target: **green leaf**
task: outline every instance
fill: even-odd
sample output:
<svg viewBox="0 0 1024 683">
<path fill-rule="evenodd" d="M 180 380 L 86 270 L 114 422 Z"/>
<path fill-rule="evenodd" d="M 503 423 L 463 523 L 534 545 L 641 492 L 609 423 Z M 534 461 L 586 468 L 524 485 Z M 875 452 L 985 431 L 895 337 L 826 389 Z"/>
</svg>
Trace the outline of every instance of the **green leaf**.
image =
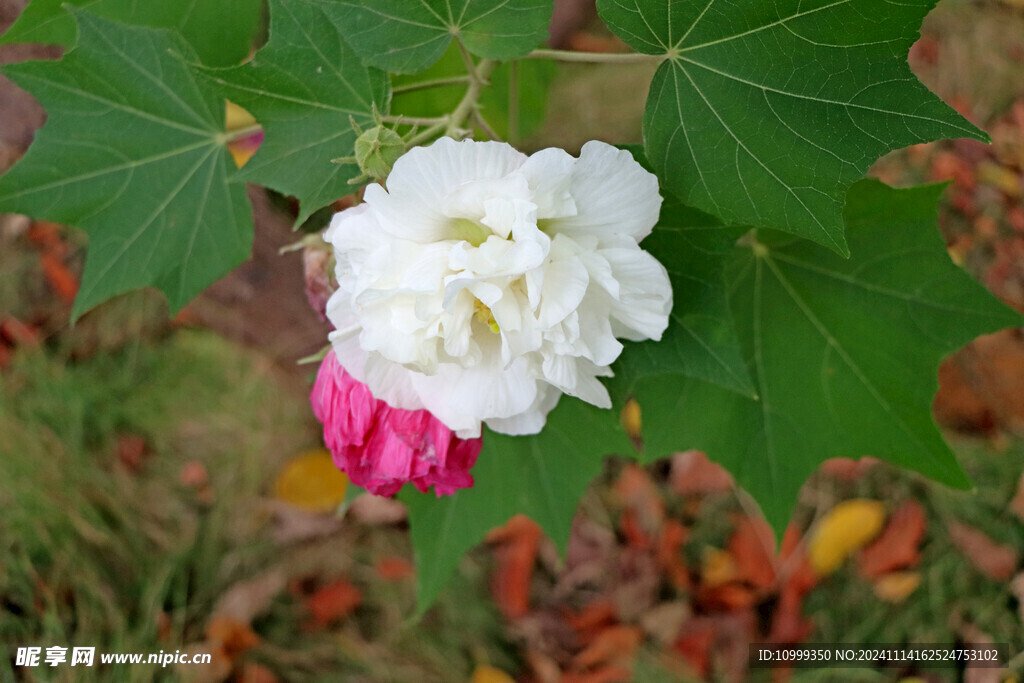
<svg viewBox="0 0 1024 683">
<path fill-rule="evenodd" d="M 225 149 L 223 98 L 195 78 L 177 52 L 191 53 L 187 44 L 170 32 L 124 26 L 76 10 L 80 33 L 79 45 L 58 62 L 28 62 L 4 67 L 5 74 L 40 99 L 49 117 L 26 156 L 0 180 L 0 212 L 19 212 L 82 228 L 89 234 L 89 250 L 80 291 L 73 310 L 76 316 L 118 293 L 153 284 L 166 294 L 172 311 L 177 311 L 196 294 L 247 258 L 251 250 L 253 227 L 243 185 L 226 182 L 230 158 Z"/>
<path fill-rule="evenodd" d="M 763 232 L 747 247 L 738 247 L 727 272 L 734 316 L 760 400 L 752 400 L 705 382 L 666 376 L 638 380 L 631 389 L 643 408 L 645 453 L 652 459 L 689 448 L 699 448 L 728 469 L 759 504 L 779 536 L 790 515 L 802 483 L 826 458 L 871 455 L 919 472 L 950 486 L 965 487 L 970 484 L 934 423 L 930 409 L 937 386 L 937 366 L 944 357 L 978 335 L 1021 323 L 1021 316 L 1005 306 L 950 261 L 936 227 L 940 185 L 896 191 L 876 181 L 864 181 L 850 189 L 845 216 L 853 257 L 848 260 L 813 244 L 777 233 Z"/>
<path fill-rule="evenodd" d="M 544 430 L 539 435 L 513 437 L 485 431 L 483 448 L 473 472 L 475 486 L 442 498 L 405 490 L 401 497 L 409 507 L 412 540 L 417 563 L 417 600 L 421 611 L 429 607 L 454 572 L 462 556 L 483 539 L 488 531 L 503 524 L 516 514 L 523 514 L 533 519 L 561 549 L 567 546 L 571 523 L 579 500 L 589 483 L 602 469 L 604 456 L 612 452 L 633 453 L 632 447 L 613 412 L 599 409 L 571 397 L 562 397 L 561 402 L 549 416 Z"/>
<path fill-rule="evenodd" d="M 457 38 L 471 53 L 484 58 L 506 61 L 524 56 L 548 37 L 547 31 L 553 8 L 553 0 L 313 0 L 345 27 L 346 40 L 366 63 L 394 73 L 413 73 L 427 68 L 441 57 L 453 39 Z"/>
<path fill-rule="evenodd" d="M 557 64 L 546 60 L 532 59 L 519 62 L 519 137 L 526 137 L 543 125 L 546 113 L 549 87 L 557 74 Z M 445 115 L 453 111 L 465 93 L 466 84 L 456 83 L 447 86 L 394 94 L 391 109 L 393 115 L 402 114 L 414 117 L 432 117 Z M 481 112 L 499 135 L 507 139 L 509 134 L 509 106 L 510 64 L 500 64 L 489 77 L 490 85 L 481 92 L 479 103 Z M 465 75 L 465 66 L 454 44 L 444 54 L 441 59 L 428 69 L 413 76 L 397 75 L 391 80 L 396 89 L 432 80 Z"/>
<path fill-rule="evenodd" d="M 727 299 L 723 270 L 734 243 L 747 229 L 726 227 L 709 215 L 681 204 L 671 196 L 664 203 L 658 225 L 652 233 L 641 245 L 668 269 L 673 289 L 673 307 L 668 328 L 660 341 L 629 343 L 615 366 L 616 373 L 631 378 L 669 373 L 698 378 L 750 397 L 756 393 L 741 350 Z"/>
<path fill-rule="evenodd" d="M 687 204 L 709 212 L 729 223 L 781 229 L 819 242 L 844 255 L 849 254 L 843 232 L 843 204 L 846 191 L 878 157 L 896 148 L 947 137 L 970 137 L 987 141 L 988 137 L 927 90 L 911 72 L 905 58 L 935 0 L 910 0 L 896 3 L 885 0 L 779 0 L 775 2 L 707 0 L 598 0 L 599 13 L 611 29 L 638 51 L 667 57 L 653 79 L 645 112 L 644 136 L 647 153 L 663 182 Z"/>
<path fill-rule="evenodd" d="M 352 155 L 356 133 L 350 124 L 350 117 L 363 127 L 373 126 L 372 109 L 387 112 L 390 89 L 386 73 L 364 66 L 342 39 L 341 31 L 318 6 L 310 3 L 270 0 L 271 20 L 269 43 L 247 64 L 229 69 L 203 71 L 229 99 L 248 110 L 264 127 L 265 139 L 252 159 L 241 170 L 238 177 L 299 198 L 301 211 L 296 224 L 300 224 L 316 210 L 353 191 L 348 181 L 361 173 L 357 165 L 332 163 L 332 159 Z"/>
<path fill-rule="evenodd" d="M 87 9 L 98 16 L 135 25 L 178 30 L 192 46 L 204 63 L 213 66 L 225 66 L 240 62 L 249 55 L 259 19 L 261 0 L 97 0 L 32 0 L 9 30 L 0 39 L 0 44 L 31 42 L 69 46 L 74 45 L 76 32 L 75 21 L 64 7 L 69 5 Z"/>
</svg>

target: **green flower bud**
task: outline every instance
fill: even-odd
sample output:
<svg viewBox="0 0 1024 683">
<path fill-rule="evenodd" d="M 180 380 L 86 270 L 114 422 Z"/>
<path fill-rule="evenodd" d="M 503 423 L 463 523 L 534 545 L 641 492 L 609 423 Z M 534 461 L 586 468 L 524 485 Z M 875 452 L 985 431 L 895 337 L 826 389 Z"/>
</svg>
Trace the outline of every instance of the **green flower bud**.
<svg viewBox="0 0 1024 683">
<path fill-rule="evenodd" d="M 355 142 L 354 148 L 356 161 L 364 174 L 370 178 L 379 179 L 386 178 L 390 172 L 393 164 L 406 150 L 405 141 L 394 131 L 379 125 L 361 133 Z"/>
</svg>

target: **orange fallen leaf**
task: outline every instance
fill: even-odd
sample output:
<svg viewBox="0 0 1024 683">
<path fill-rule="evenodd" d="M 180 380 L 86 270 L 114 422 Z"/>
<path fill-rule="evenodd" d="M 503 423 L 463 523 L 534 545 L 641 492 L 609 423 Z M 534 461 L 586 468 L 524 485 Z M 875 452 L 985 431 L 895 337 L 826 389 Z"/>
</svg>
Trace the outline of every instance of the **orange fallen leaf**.
<svg viewBox="0 0 1024 683">
<path fill-rule="evenodd" d="M 689 574 L 683 558 L 682 549 L 686 542 L 690 531 L 678 520 L 670 518 L 663 523 L 659 538 L 657 556 L 658 564 L 676 591 L 681 592 L 689 590 L 691 584 Z"/>
<path fill-rule="evenodd" d="M 900 603 L 916 590 L 921 581 L 921 573 L 914 571 L 894 571 L 879 577 L 874 584 L 874 594 L 882 600 L 892 603 Z"/>
<path fill-rule="evenodd" d="M 180 471 L 179 478 L 182 484 L 190 488 L 200 489 L 209 485 L 209 477 L 205 466 L 197 460 L 190 460 L 183 465 Z"/>
<path fill-rule="evenodd" d="M 698 591 L 696 601 L 701 608 L 708 611 L 722 611 L 733 612 L 748 609 L 756 603 L 757 597 L 754 591 L 747 586 L 733 582 L 709 587 L 702 586 Z"/>
<path fill-rule="evenodd" d="M 846 481 L 853 481 L 859 478 L 878 462 L 876 458 L 866 457 L 856 459 L 839 457 L 829 459 L 823 462 L 820 467 L 820 471 L 829 476 Z"/>
<path fill-rule="evenodd" d="M 541 536 L 540 528 L 535 522 L 522 515 L 516 515 L 503 528 L 503 533 L 498 535 L 504 538 L 495 550 L 496 566 L 491 578 L 491 594 L 496 604 L 506 619 L 513 620 L 525 616 L 529 610 L 530 589 Z"/>
<path fill-rule="evenodd" d="M 768 589 L 776 584 L 774 548 L 774 538 L 770 528 L 764 519 L 741 516 L 728 543 L 728 548 L 736 566 L 736 579 L 746 582 L 759 589 Z"/>
<path fill-rule="evenodd" d="M 128 434 L 118 437 L 117 444 L 117 455 L 120 462 L 129 470 L 133 472 L 138 472 L 141 468 L 144 459 L 147 454 L 148 449 L 145 441 L 142 437 L 137 435 Z"/>
<path fill-rule="evenodd" d="M 885 510 L 883 504 L 878 501 L 863 499 L 853 499 L 839 503 L 823 517 L 812 531 L 808 546 L 808 555 L 813 569 L 819 577 L 826 576 L 835 571 L 850 554 L 858 550 L 878 535 L 885 520 Z"/>
<path fill-rule="evenodd" d="M 665 516 L 665 506 L 660 493 L 646 470 L 638 465 L 631 463 L 624 467 L 613 487 L 614 492 L 625 507 L 634 511 L 637 517 L 635 521 L 647 539 L 654 539 Z M 653 540 L 647 547 L 653 546 Z"/>
<path fill-rule="evenodd" d="M 205 633 L 207 641 L 219 643 L 228 657 L 233 661 L 241 654 L 259 644 L 260 640 L 248 624 L 228 616 L 212 616 L 205 627 Z"/>
<path fill-rule="evenodd" d="M 697 451 L 689 451 L 674 455 L 671 462 L 670 482 L 673 491 L 682 495 L 703 494 L 728 491 L 732 488 L 734 482 L 730 474 L 719 465 L 710 461 L 704 453 Z"/>
<path fill-rule="evenodd" d="M 1000 581 L 1011 579 L 1016 568 L 1018 560 L 1017 553 L 1014 548 L 998 543 L 979 530 L 963 523 L 955 522 L 946 525 L 952 542 L 979 571 L 990 578 Z"/>
<path fill-rule="evenodd" d="M 694 619 L 685 626 L 682 634 L 673 647 L 699 676 L 703 677 L 707 675 L 710 667 L 710 650 L 716 636 L 716 628 L 714 623 Z"/>
<path fill-rule="evenodd" d="M 62 259 L 56 253 L 46 252 L 40 256 L 40 263 L 45 279 L 60 299 L 66 304 L 72 304 L 78 292 L 79 284 L 78 279 L 64 263 Z"/>
<path fill-rule="evenodd" d="M 38 331 L 33 327 L 12 316 L 6 316 L 0 322 L 0 335 L 14 346 L 35 346 L 38 342 Z"/>
<path fill-rule="evenodd" d="M 563 617 L 570 627 L 575 631 L 580 642 L 586 646 L 601 630 L 617 621 L 615 606 L 611 600 L 601 599 L 587 604 L 579 613 L 574 613 L 567 609 L 563 612 Z"/>
<path fill-rule="evenodd" d="M 345 578 L 338 579 L 316 591 L 306 599 L 306 605 L 312 616 L 315 625 L 322 628 L 351 614 L 362 602 L 362 594 L 360 590 Z"/>
<path fill-rule="evenodd" d="M 638 513 L 632 508 L 624 510 L 619 520 L 619 528 L 625 538 L 628 547 L 638 550 L 643 550 L 650 549 L 653 545 L 653 540 L 645 531 L 640 523 Z"/>
<path fill-rule="evenodd" d="M 802 615 L 802 602 L 804 595 L 817 583 L 817 577 L 812 568 L 806 553 L 806 547 L 801 542 L 801 535 L 796 525 L 790 524 L 784 535 L 780 550 L 779 572 L 782 585 L 779 598 L 773 611 L 768 641 L 772 642 L 785 643 L 797 643 L 807 638 L 813 630 L 813 623 Z"/>
<path fill-rule="evenodd" d="M 858 559 L 858 565 L 861 575 L 867 578 L 874 578 L 895 570 L 915 566 L 920 560 L 918 549 L 924 534 L 926 522 L 926 515 L 921 505 L 915 501 L 911 500 L 902 504 L 892 515 L 882 534 L 862 551 Z"/>
<path fill-rule="evenodd" d="M 639 627 L 631 626 L 616 625 L 607 628 L 598 633 L 591 643 L 573 658 L 573 667 L 578 670 L 591 669 L 603 664 L 623 663 L 632 660 L 636 650 L 643 638 L 643 632 Z"/>
<path fill-rule="evenodd" d="M 395 556 L 391 556 L 378 559 L 375 563 L 375 569 L 377 574 L 382 580 L 389 581 L 400 581 L 414 576 L 414 568 L 412 564 L 403 558 Z"/>
</svg>

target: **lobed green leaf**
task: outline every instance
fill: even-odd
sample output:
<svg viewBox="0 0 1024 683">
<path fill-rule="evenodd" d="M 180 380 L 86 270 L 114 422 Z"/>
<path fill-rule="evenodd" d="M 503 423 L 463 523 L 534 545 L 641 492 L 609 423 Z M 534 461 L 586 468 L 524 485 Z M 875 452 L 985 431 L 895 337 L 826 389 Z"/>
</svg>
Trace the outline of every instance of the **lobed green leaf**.
<svg viewBox="0 0 1024 683">
<path fill-rule="evenodd" d="M 987 140 L 987 136 L 935 96 L 911 72 L 905 58 L 935 0 L 813 0 L 780 0 L 768 3 L 757 0 L 598 0 L 599 13 L 611 29 L 637 51 L 666 57 L 652 81 L 644 119 L 645 149 L 662 182 L 687 204 L 713 214 L 728 223 L 780 229 L 815 241 L 845 255 L 849 253 L 843 232 L 843 204 L 846 190 L 864 175 L 874 160 L 891 150 L 934 139 L 964 137 Z"/>
<path fill-rule="evenodd" d="M 31 42 L 69 46 L 75 44 L 76 22 L 64 7 L 79 7 L 101 17 L 135 25 L 176 30 L 188 41 L 204 63 L 213 66 L 225 66 L 240 62 L 249 55 L 259 20 L 261 0 L 151 0 L 143 2 L 136 0 L 32 0 L 8 31 L 0 39 L 0 44 Z"/>
<path fill-rule="evenodd" d="M 0 181 L 0 212 L 17 212 L 79 227 L 89 234 L 89 249 L 81 287 L 72 312 L 76 317 L 111 296 L 153 284 L 165 293 L 173 312 L 246 258 L 251 251 L 253 224 L 243 185 L 227 183 L 230 158 L 225 149 L 224 101 L 210 86 L 198 81 L 179 54 L 195 59 L 187 44 L 171 32 L 123 25 L 75 10 L 80 32 L 78 45 L 58 62 L 28 62 L 4 67 L 5 74 L 40 99 L 49 118 L 26 155 Z"/>
<path fill-rule="evenodd" d="M 350 120 L 364 127 L 373 126 L 373 108 L 385 114 L 389 106 L 390 88 L 387 73 L 363 65 L 342 38 L 343 27 L 335 24 L 318 5 L 303 1 L 270 0 L 270 41 L 246 64 L 228 69 L 203 71 L 205 76 L 229 99 L 247 109 L 263 125 L 265 138 L 258 151 L 237 174 L 240 180 L 261 184 L 300 200 L 299 224 L 320 208 L 353 191 L 348 181 L 361 174 L 357 164 L 332 163 L 335 158 L 351 156 L 357 135 Z"/>
<path fill-rule="evenodd" d="M 553 8 L 553 0 L 312 0 L 319 3 L 327 13 L 345 27 L 345 37 L 356 52 L 367 64 L 396 73 L 413 73 L 424 70 L 440 58 L 455 37 L 471 52 L 480 57 L 505 61 L 524 56 L 546 39 Z"/>
<path fill-rule="evenodd" d="M 727 468 L 755 499 L 780 537 L 805 479 L 827 458 L 873 455 L 955 487 L 970 485 L 933 421 L 930 408 L 937 386 L 937 366 L 944 357 L 977 336 L 1021 323 L 1021 316 L 1001 303 L 951 262 L 936 228 L 939 185 L 897 191 L 876 181 L 864 181 L 851 188 L 845 212 L 852 257 L 847 260 L 824 248 L 776 232 L 760 231 L 747 246 L 738 247 L 726 272 L 733 314 L 759 399 L 755 400 L 702 381 L 667 375 L 635 379 L 620 376 L 642 405 L 646 457 L 656 458 L 690 448 L 700 449 Z"/>
</svg>

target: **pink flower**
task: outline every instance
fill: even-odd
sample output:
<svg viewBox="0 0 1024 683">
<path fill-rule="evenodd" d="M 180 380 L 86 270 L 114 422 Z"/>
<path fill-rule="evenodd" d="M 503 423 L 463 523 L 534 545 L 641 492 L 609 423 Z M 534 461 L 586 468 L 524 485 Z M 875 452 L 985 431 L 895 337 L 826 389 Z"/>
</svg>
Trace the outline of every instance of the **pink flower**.
<svg viewBox="0 0 1024 683">
<path fill-rule="evenodd" d="M 397 492 L 405 482 L 411 482 L 424 493 L 433 485 L 437 496 L 453 494 L 457 489 L 473 486 L 473 478 L 468 472 L 476 460 L 482 445 L 482 438 L 460 439 L 428 411 L 396 409 L 375 398 L 367 387 L 350 376 L 339 364 L 332 349 L 321 364 L 311 397 L 314 414 L 323 423 L 325 444 L 332 454 L 336 465 L 348 474 L 351 481 L 376 495 L 389 496 Z"/>
</svg>

